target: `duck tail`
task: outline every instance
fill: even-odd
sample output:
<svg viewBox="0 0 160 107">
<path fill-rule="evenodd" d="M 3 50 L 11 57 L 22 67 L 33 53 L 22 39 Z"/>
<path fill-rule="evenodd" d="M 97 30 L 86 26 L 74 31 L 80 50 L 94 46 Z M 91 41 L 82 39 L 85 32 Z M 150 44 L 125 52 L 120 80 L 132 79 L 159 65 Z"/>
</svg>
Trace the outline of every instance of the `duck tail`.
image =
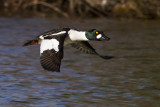
<svg viewBox="0 0 160 107">
<path fill-rule="evenodd" d="M 24 46 L 32 45 L 39 44 L 39 41 L 37 40 L 29 40 L 22 45 Z"/>
</svg>

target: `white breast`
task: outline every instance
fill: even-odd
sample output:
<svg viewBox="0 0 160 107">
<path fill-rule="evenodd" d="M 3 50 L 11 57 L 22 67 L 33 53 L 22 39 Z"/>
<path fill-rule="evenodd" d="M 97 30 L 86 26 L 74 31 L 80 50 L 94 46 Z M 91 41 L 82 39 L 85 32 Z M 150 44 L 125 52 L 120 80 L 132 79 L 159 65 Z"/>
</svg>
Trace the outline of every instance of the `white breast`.
<svg viewBox="0 0 160 107">
<path fill-rule="evenodd" d="M 69 38 L 73 41 L 88 41 L 88 40 L 85 35 L 85 32 L 83 31 L 69 30 L 71 31 L 68 31 Z"/>
<path fill-rule="evenodd" d="M 59 41 L 58 41 L 55 39 L 51 39 L 47 40 L 43 40 L 41 41 L 40 50 L 40 54 L 42 54 L 45 50 L 49 50 L 54 49 L 57 53 L 59 50 Z"/>
</svg>

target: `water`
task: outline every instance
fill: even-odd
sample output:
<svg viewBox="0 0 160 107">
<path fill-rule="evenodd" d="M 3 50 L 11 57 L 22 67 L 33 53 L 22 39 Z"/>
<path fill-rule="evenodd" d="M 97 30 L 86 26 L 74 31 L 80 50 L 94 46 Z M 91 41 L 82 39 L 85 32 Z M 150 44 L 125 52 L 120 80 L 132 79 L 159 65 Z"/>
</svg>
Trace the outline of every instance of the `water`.
<svg viewBox="0 0 160 107">
<path fill-rule="evenodd" d="M 31 18 L 27 19 L 15 18 L 0 18 L 0 85 L 0 103 L 1 107 L 20 107 L 24 106 L 37 107 L 160 107 L 160 67 L 159 69 L 160 61 L 160 44 L 160 21 L 145 21 L 141 20 L 135 21 L 121 21 L 101 19 L 78 21 L 59 19 L 41 19 Z M 110 42 L 90 42 L 98 52 L 105 55 L 112 55 L 116 58 L 106 61 L 96 56 L 84 54 L 71 47 L 65 47 L 65 55 L 61 67 L 61 71 L 60 73 L 44 71 L 40 65 L 39 58 L 39 46 L 22 47 L 22 44 L 27 40 L 37 35 L 53 28 L 65 27 L 63 26 L 84 29 L 98 28 L 104 31 L 108 36 L 112 38 Z"/>
</svg>

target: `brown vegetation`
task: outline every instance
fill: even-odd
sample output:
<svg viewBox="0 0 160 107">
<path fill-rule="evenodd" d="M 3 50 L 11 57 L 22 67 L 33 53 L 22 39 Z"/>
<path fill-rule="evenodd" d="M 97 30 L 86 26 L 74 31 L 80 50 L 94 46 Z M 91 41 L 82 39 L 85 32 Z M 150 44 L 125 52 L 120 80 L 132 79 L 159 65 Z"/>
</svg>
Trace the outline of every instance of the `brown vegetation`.
<svg viewBox="0 0 160 107">
<path fill-rule="evenodd" d="M 2 12 L 4 13 L 13 15 L 16 13 L 29 11 L 32 12 L 37 12 L 56 16 L 60 16 L 68 18 L 71 17 L 115 17 L 144 18 L 160 18 L 160 1 L 158 0 L 2 0 L 0 3 L 0 9 L 2 14 Z"/>
</svg>

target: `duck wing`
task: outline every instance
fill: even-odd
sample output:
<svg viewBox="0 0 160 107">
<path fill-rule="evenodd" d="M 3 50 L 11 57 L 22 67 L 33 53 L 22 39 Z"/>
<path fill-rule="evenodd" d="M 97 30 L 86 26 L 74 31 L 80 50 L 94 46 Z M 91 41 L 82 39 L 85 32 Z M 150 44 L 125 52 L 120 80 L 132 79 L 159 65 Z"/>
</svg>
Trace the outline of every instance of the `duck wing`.
<svg viewBox="0 0 160 107">
<path fill-rule="evenodd" d="M 89 54 L 92 54 L 97 55 L 104 59 L 110 59 L 114 57 L 112 56 L 103 56 L 97 53 L 95 49 L 86 41 L 77 41 L 75 42 L 74 42 L 70 45 L 73 47 L 77 49 L 82 52 Z"/>
<path fill-rule="evenodd" d="M 41 41 L 40 48 L 40 62 L 42 66 L 45 70 L 60 72 L 60 69 L 61 61 L 63 58 L 63 49 L 64 41 L 67 35 L 68 34 L 64 33 L 60 32 L 62 33 L 57 33 L 57 35 L 53 35 L 53 33 L 50 34 L 52 35 L 48 35 L 42 36 L 45 38 Z"/>
<path fill-rule="evenodd" d="M 89 54 L 93 54 L 97 55 L 98 54 L 94 48 L 86 41 L 78 41 L 74 42 L 70 45 L 73 47 L 77 49 L 82 52 Z"/>
</svg>

